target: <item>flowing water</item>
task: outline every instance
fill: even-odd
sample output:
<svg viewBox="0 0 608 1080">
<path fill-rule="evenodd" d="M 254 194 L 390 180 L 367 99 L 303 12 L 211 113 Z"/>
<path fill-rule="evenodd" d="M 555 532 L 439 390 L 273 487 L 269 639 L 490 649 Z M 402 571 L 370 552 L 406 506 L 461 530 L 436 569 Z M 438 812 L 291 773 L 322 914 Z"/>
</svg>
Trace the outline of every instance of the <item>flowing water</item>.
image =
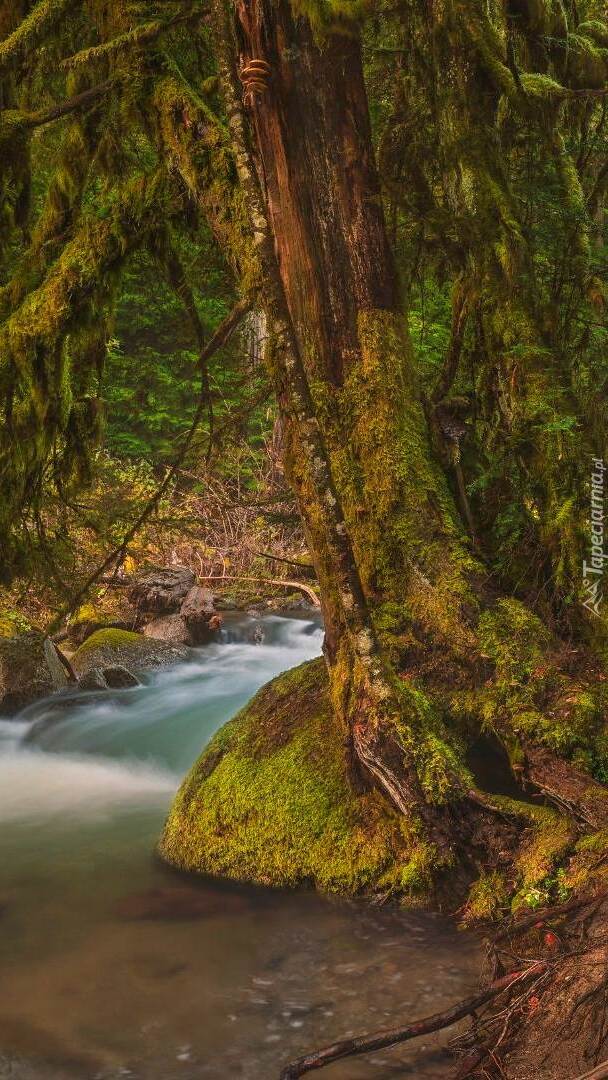
<svg viewBox="0 0 608 1080">
<path fill-rule="evenodd" d="M 304 619 L 239 617 L 227 631 L 225 642 L 200 649 L 194 662 L 155 673 L 142 688 L 38 701 L 15 720 L 0 720 L 0 1077 L 15 1080 L 226 1080 L 275 1080 L 284 1061 L 350 1032 L 390 1025 L 441 1009 L 475 988 L 478 956 L 474 944 L 437 916 L 327 901 L 313 894 L 266 891 L 180 877 L 160 864 L 152 853 L 168 806 L 180 780 L 215 730 L 275 674 L 320 653 L 320 626 Z M 412 1045 L 329 1067 L 328 1080 L 405 1077 L 429 1080 L 447 1075 L 439 1040 L 426 1039 Z"/>
</svg>

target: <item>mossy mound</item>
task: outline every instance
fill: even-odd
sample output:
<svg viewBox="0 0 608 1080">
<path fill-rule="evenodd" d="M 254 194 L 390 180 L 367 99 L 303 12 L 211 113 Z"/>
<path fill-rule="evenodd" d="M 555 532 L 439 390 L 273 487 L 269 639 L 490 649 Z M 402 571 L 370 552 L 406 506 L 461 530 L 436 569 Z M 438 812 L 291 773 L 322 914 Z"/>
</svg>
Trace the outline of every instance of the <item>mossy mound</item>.
<svg viewBox="0 0 608 1080">
<path fill-rule="evenodd" d="M 87 638 L 74 654 L 71 660 L 74 670 L 79 677 L 97 668 L 101 669 L 121 665 L 131 670 L 138 671 L 183 662 L 193 657 L 193 651 L 185 646 L 179 646 L 146 637 L 140 633 L 114 628 L 105 628 L 96 631 Z"/>
<path fill-rule="evenodd" d="M 426 889 L 428 859 L 423 857 L 407 823 L 376 791 L 355 795 L 348 780 L 344 740 L 330 709 L 324 661 L 315 659 L 279 677 L 264 687 L 244 710 L 218 732 L 184 782 L 174 802 L 159 845 L 161 857 L 181 869 L 272 886 L 313 885 L 324 892 L 407 892 L 410 897 Z"/>
</svg>

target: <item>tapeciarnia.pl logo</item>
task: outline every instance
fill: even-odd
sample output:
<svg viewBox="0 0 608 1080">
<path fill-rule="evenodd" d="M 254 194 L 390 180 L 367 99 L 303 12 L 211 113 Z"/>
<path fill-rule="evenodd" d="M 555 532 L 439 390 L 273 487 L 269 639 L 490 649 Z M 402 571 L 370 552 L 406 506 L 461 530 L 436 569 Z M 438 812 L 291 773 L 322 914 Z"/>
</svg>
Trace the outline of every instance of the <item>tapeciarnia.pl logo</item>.
<svg viewBox="0 0 608 1080">
<path fill-rule="evenodd" d="M 583 606 L 599 617 L 603 596 L 603 577 L 607 555 L 604 550 L 604 491 L 606 466 L 603 459 L 592 458 L 592 471 L 590 481 L 590 516 L 589 521 L 590 561 L 583 560 L 583 587 L 584 595 Z"/>
</svg>

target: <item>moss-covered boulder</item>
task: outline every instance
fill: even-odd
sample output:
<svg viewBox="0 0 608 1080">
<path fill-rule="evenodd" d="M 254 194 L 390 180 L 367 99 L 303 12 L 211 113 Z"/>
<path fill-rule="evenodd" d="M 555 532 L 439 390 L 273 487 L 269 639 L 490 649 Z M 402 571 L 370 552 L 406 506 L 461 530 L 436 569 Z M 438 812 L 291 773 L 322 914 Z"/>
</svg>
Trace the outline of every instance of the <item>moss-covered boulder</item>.
<svg viewBox="0 0 608 1080">
<path fill-rule="evenodd" d="M 55 686 L 45 653 L 44 636 L 34 630 L 16 635 L 4 636 L 0 631 L 0 715 L 12 715 L 36 700 L 53 692 Z"/>
<path fill-rule="evenodd" d="M 281 676 L 263 688 L 244 710 L 218 732 L 183 783 L 170 812 L 159 846 L 161 857 L 181 869 L 273 886 L 315 885 L 319 890 L 348 893 L 381 891 L 407 893 L 410 897 L 426 889 L 432 852 L 416 843 L 405 820 L 374 790 L 356 796 L 348 780 L 344 740 L 330 709 L 324 661 L 315 659 Z"/>
<path fill-rule="evenodd" d="M 114 668 L 121 665 L 131 671 L 137 672 L 187 661 L 195 655 L 188 647 L 148 638 L 142 634 L 121 629 L 110 628 L 97 630 L 80 646 L 71 658 L 72 667 L 79 677 L 95 669 Z"/>
</svg>

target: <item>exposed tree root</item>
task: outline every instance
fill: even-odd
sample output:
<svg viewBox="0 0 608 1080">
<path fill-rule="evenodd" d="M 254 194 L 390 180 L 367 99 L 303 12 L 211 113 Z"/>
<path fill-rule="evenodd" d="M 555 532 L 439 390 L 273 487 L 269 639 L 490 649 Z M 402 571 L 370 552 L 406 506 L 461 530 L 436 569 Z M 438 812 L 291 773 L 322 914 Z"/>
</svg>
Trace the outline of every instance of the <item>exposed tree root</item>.
<svg viewBox="0 0 608 1080">
<path fill-rule="evenodd" d="M 476 1017 L 469 1032 L 453 1041 L 452 1047 L 465 1055 L 456 1077 L 499 1077 L 511 1080 L 563 1080 L 576 1076 L 578 1080 L 597 1080 L 608 1075 L 607 1064 L 593 1065 L 606 1056 L 608 1040 L 608 935 L 606 927 L 607 893 L 603 892 L 593 896 L 579 897 L 565 904 L 549 908 L 510 923 L 495 936 L 488 950 L 489 977 L 498 978 L 505 965 L 545 963 L 538 977 L 527 984 L 525 993 L 503 1006 L 486 1011 L 483 1017 Z"/>
<path fill-rule="evenodd" d="M 608 1059 L 594 1065 L 608 1045 L 608 930 L 605 919 L 608 902 L 608 890 L 552 906 L 515 920 L 509 919 L 489 943 L 487 960 L 489 987 L 441 1013 L 404 1026 L 345 1039 L 303 1056 L 285 1067 L 280 1080 L 292 1080 L 344 1058 L 374 1052 L 447 1027 L 469 1015 L 473 1018 L 470 1030 L 451 1041 L 451 1049 L 463 1056 L 450 1080 L 464 1080 L 475 1077 L 507 1077 L 511 1080 L 563 1080 L 591 1063 L 591 1070 L 576 1074 L 576 1080 L 603 1080 L 608 1077 Z"/>
<path fill-rule="evenodd" d="M 602 829 L 608 827 L 608 791 L 605 786 L 592 779 L 589 775 L 545 748 L 533 746 L 526 746 L 526 763 L 525 774 L 529 781 L 559 807 L 595 829 Z"/>
</svg>

